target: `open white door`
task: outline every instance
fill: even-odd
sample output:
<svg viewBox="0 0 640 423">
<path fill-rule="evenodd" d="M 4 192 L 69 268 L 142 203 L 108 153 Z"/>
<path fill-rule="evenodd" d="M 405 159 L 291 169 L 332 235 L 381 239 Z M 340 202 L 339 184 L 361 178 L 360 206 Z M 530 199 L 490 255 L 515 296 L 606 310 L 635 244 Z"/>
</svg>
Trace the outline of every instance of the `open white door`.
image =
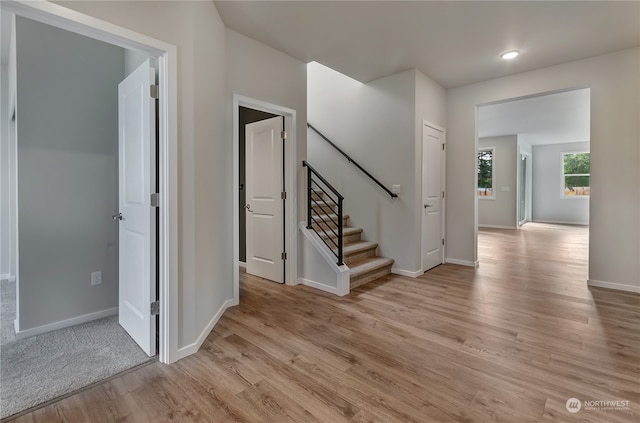
<svg viewBox="0 0 640 423">
<path fill-rule="evenodd" d="M 246 174 L 246 269 L 247 273 L 265 278 L 276 282 L 283 283 L 283 202 L 281 195 L 283 191 L 283 140 L 281 136 L 283 117 L 276 117 L 246 125 L 246 148 L 245 152 Z"/>
<path fill-rule="evenodd" d="M 422 194 L 423 205 L 422 214 L 422 269 L 426 271 L 444 262 L 444 230 L 443 209 L 444 195 L 443 182 L 444 136 L 443 131 L 424 124 L 423 129 Z"/>
<path fill-rule="evenodd" d="M 156 287 L 155 276 L 156 210 L 151 203 L 151 194 L 155 192 L 155 145 L 156 135 L 155 112 L 155 101 L 150 94 L 150 86 L 155 84 L 155 71 L 147 60 L 118 85 L 119 100 L 119 214 L 113 217 L 119 221 L 119 323 L 149 356 L 156 355 L 156 317 L 151 315 L 151 304 L 156 298 Z"/>
</svg>

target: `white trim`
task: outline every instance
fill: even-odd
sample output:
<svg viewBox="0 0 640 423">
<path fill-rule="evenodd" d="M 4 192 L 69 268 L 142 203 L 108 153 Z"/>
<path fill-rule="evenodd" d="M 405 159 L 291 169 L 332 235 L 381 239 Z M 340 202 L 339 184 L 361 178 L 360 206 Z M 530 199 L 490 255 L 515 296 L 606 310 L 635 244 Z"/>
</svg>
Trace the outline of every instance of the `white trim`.
<svg viewBox="0 0 640 423">
<path fill-rule="evenodd" d="M 593 280 L 589 279 L 586 284 L 590 287 L 596 287 L 622 291 L 636 293 L 640 293 L 640 286 L 636 285 L 630 285 L 618 283 L 603 281 Z"/>
<path fill-rule="evenodd" d="M 302 278 L 298 278 L 298 282 L 325 291 L 333 293 L 339 296 L 343 296 L 349 294 L 350 290 L 350 271 L 347 265 L 336 266 L 336 257 L 321 239 L 315 231 L 307 229 L 305 222 L 299 222 L 299 228 L 303 235 L 312 245 L 336 274 L 336 288 L 321 283 Z"/>
<path fill-rule="evenodd" d="M 510 229 L 514 230 L 518 228 L 514 226 L 496 225 L 492 225 L 478 224 L 478 228 L 486 228 L 505 229 Z"/>
<path fill-rule="evenodd" d="M 409 271 L 404 269 L 396 268 L 392 267 L 391 272 L 393 274 L 414 278 L 416 278 L 424 274 L 424 271 L 421 269 L 417 271 Z"/>
<path fill-rule="evenodd" d="M 239 268 L 246 269 L 246 262 L 239 261 L 238 264 Z"/>
<path fill-rule="evenodd" d="M 16 281 L 16 277 L 12 275 L 8 274 L 2 274 L 4 275 L 0 275 L 0 280 L 4 281 L 5 280 L 9 282 L 14 282 Z"/>
<path fill-rule="evenodd" d="M 296 110 L 233 93 L 233 103 L 232 172 L 233 199 L 232 200 L 233 228 L 239 228 L 239 193 L 237 188 L 239 184 L 239 111 L 240 106 L 274 114 L 285 117 L 285 130 L 287 134 L 287 142 L 285 142 L 285 187 L 287 194 L 287 199 L 285 203 L 285 250 L 289 257 L 285 263 L 285 281 L 287 285 L 297 285 L 297 230 L 296 226 L 297 220 L 297 171 L 299 166 L 297 162 L 297 145 Z M 239 303 L 239 230 L 233 229 L 233 299 Z"/>
<path fill-rule="evenodd" d="M 330 293 L 336 295 L 340 295 L 338 292 L 338 288 L 318 282 L 307 279 L 300 277 L 298 279 L 298 283 L 316 289 Z M 345 295 L 347 294 L 342 294 Z"/>
<path fill-rule="evenodd" d="M 124 48 L 138 50 L 158 58 L 160 94 L 159 105 L 159 167 L 160 181 L 159 185 L 160 201 L 159 271 L 160 287 L 158 294 L 160 303 L 159 360 L 164 363 L 177 361 L 178 342 L 178 175 L 177 60 L 177 50 L 175 46 L 167 43 L 47 1 L 4 0 L 0 2 L 0 7 L 5 11 Z M 18 276 L 20 269 L 15 269 Z"/>
<path fill-rule="evenodd" d="M 472 261 L 462 260 L 451 258 L 445 258 L 445 263 L 465 266 L 477 268 L 479 265 L 479 261 Z"/>
<path fill-rule="evenodd" d="M 96 312 L 44 325 L 20 331 L 16 330 L 15 340 L 19 340 L 38 335 L 73 326 L 118 314 L 118 307 L 114 307 Z"/>
<path fill-rule="evenodd" d="M 535 219 L 530 222 L 538 223 L 557 224 L 566 225 L 585 226 L 589 226 L 589 222 L 581 222 L 561 221 L 543 220 L 539 220 Z"/>
<path fill-rule="evenodd" d="M 177 355 L 177 359 L 179 360 L 193 354 L 197 352 L 212 330 L 227 309 L 238 304 L 234 299 L 226 300 L 207 325 L 198 338 L 194 343 L 185 346 L 178 349 Z"/>
</svg>

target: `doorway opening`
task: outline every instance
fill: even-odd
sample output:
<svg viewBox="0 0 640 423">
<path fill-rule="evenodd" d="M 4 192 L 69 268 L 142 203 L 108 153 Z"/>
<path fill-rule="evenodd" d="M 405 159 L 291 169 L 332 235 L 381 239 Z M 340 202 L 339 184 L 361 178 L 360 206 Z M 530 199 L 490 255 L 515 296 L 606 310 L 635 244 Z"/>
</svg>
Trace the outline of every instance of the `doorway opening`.
<svg viewBox="0 0 640 423">
<path fill-rule="evenodd" d="M 478 235 L 478 258 L 481 263 L 496 264 L 506 251 L 498 252 L 503 248 L 496 244 L 498 234 L 522 245 L 509 247 L 516 251 L 523 247 L 542 256 L 542 252 L 528 243 L 555 232 L 548 242 L 560 242 L 569 257 L 574 251 L 575 265 L 582 269 L 579 273 L 587 280 L 590 185 L 590 88 L 581 88 L 542 94 L 479 105 L 477 116 L 477 152 L 491 151 L 491 160 L 477 163 L 478 174 L 476 199 Z M 480 195 L 480 186 L 489 185 L 490 195 Z M 509 231 L 524 231 L 520 236 Z"/>
<path fill-rule="evenodd" d="M 157 101 L 150 96 L 150 86 L 156 84 L 156 69 L 145 56 L 143 64 L 125 64 L 125 49 L 17 15 L 12 21 L 16 72 L 11 84 L 15 95 L 15 119 L 11 119 L 10 141 L 17 147 L 10 159 L 15 162 L 16 210 L 16 284 L 11 297 L 3 294 L 2 313 L 13 303 L 15 324 L 11 333 L 2 332 L 2 356 L 8 366 L 3 367 L 2 417 L 21 411 L 26 406 L 41 403 L 148 361 L 159 349 L 158 318 L 149 310 L 158 290 L 158 210 L 151 205 L 159 178 L 157 162 Z M 40 389 L 25 393 L 15 385 L 27 385 L 25 378 L 34 377 Z"/>
<path fill-rule="evenodd" d="M 296 200 L 297 194 L 296 111 L 288 108 L 235 94 L 233 105 L 233 208 L 234 226 L 239 229 L 234 232 L 234 302 L 239 303 L 239 267 L 252 267 L 247 261 L 251 247 L 246 244 L 255 241 L 256 236 L 261 240 L 273 240 L 278 247 L 274 249 L 272 243 L 265 243 L 259 246 L 262 250 L 253 255 L 258 263 L 269 265 L 283 276 L 281 280 L 273 276 L 266 276 L 266 278 L 291 285 L 296 284 L 297 260 L 286 258 L 290 254 L 297 254 L 297 234 L 296 227 L 297 213 Z M 282 212 L 280 216 L 276 217 L 278 225 L 266 225 L 253 228 L 241 224 L 241 219 L 248 223 L 247 219 L 261 220 L 260 224 L 273 216 L 272 212 L 255 211 L 255 207 L 268 206 L 278 207 Z M 270 194 L 259 193 L 253 200 L 248 199 L 247 194 L 251 195 L 250 179 L 254 177 L 247 170 L 247 166 L 272 176 L 267 181 L 260 177 L 259 190 L 270 189 Z M 252 154 L 270 158 L 256 162 L 255 166 L 247 163 L 247 158 L 251 159 Z M 256 149 L 250 147 L 252 141 L 248 139 L 247 134 L 256 142 L 260 136 L 263 142 L 255 143 Z M 245 132 L 245 139 L 241 148 L 241 132 Z M 243 181 L 241 175 L 241 166 L 245 166 L 242 175 L 247 177 Z M 257 228 L 254 235 L 246 234 Z M 239 158 L 243 148 L 243 159 Z M 242 234 L 244 246 L 240 240 Z M 240 259 L 244 253 L 244 260 Z"/>
</svg>

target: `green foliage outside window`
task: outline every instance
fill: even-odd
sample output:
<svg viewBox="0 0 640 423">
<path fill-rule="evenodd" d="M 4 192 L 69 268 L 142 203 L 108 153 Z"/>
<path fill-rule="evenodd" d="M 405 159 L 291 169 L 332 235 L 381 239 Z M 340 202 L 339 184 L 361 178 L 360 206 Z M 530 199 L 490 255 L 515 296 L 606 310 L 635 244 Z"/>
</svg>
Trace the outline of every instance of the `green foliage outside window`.
<svg viewBox="0 0 640 423">
<path fill-rule="evenodd" d="M 478 150 L 477 161 L 478 187 L 478 195 L 483 196 L 492 196 L 493 182 L 493 150 Z"/>
<path fill-rule="evenodd" d="M 564 153 L 563 158 L 564 196 L 589 196 L 590 192 L 590 153 Z"/>
</svg>

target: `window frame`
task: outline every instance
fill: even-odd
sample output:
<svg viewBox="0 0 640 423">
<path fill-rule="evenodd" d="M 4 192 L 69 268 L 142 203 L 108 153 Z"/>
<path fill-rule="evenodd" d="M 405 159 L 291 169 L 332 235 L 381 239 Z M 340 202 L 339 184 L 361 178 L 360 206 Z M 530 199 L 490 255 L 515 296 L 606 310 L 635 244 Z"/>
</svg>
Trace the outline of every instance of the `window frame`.
<svg viewBox="0 0 640 423">
<path fill-rule="evenodd" d="M 496 146 L 490 147 L 478 147 L 476 155 L 476 196 L 478 200 L 496 200 Z M 492 170 L 491 175 L 491 180 L 492 184 L 491 191 L 492 192 L 491 196 L 483 196 L 479 195 L 478 174 L 478 154 L 484 151 L 491 151 Z"/>
<path fill-rule="evenodd" d="M 591 175 L 589 168 L 589 173 L 583 174 L 565 174 L 564 165 L 564 159 L 566 155 L 589 154 L 589 160 L 590 158 L 590 151 L 580 150 L 578 151 L 564 151 L 560 153 L 560 172 L 561 176 L 560 183 L 560 195 L 561 199 L 576 200 L 582 200 L 590 198 L 590 193 L 587 195 L 565 195 L 565 178 L 568 176 L 589 176 L 589 187 L 590 189 Z M 589 165 L 590 168 L 590 162 Z"/>
</svg>

